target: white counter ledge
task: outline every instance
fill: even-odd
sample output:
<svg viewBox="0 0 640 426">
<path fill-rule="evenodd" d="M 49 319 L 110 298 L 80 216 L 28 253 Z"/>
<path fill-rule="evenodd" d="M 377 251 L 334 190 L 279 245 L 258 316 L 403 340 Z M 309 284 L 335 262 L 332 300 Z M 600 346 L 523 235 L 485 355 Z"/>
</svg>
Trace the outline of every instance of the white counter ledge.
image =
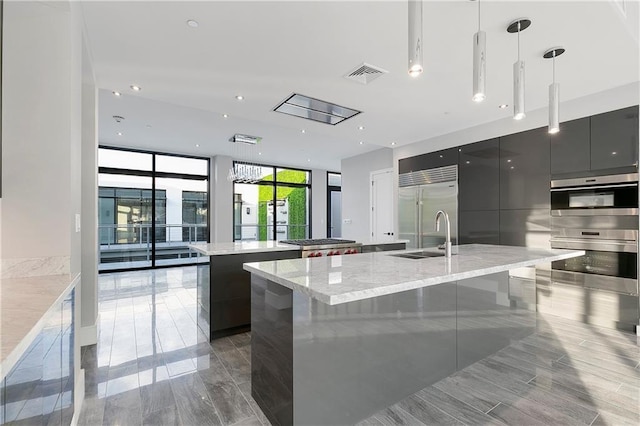
<svg viewBox="0 0 640 426">
<path fill-rule="evenodd" d="M 284 251 L 299 251 L 299 247 L 274 241 L 245 241 L 241 242 L 215 243 L 190 244 L 188 247 L 197 252 L 204 255 L 214 256 L 239 254 Z"/>
<path fill-rule="evenodd" d="M 0 378 L 4 378 L 20 358 L 45 325 L 49 312 L 57 306 L 78 283 L 80 275 L 62 274 L 20 278 L 6 278 L 0 280 L 0 353 L 1 357 L 0 370 Z"/>
<path fill-rule="evenodd" d="M 423 258 L 418 260 L 395 257 L 399 253 L 418 251 L 414 249 L 402 251 L 385 252 L 307 259 L 297 259 L 248 263 L 244 264 L 245 270 L 286 287 L 304 293 L 317 300 L 330 305 L 334 305 L 386 295 L 433 285 L 507 271 L 511 269 L 535 265 L 540 263 L 571 258 L 585 255 L 583 250 L 556 250 L 506 246 L 472 244 L 457 246 L 458 254 L 449 259 L 442 257 Z"/>
</svg>

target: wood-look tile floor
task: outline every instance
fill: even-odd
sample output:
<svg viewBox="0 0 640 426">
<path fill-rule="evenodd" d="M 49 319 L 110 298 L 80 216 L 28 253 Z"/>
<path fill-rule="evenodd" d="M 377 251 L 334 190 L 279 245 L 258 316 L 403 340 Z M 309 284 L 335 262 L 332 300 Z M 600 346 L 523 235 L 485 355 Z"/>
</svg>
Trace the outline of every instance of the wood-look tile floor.
<svg viewBox="0 0 640 426">
<path fill-rule="evenodd" d="M 196 325 L 196 271 L 195 266 L 149 271 L 106 274 L 100 275 L 100 316 L 98 345 L 84 348 L 82 362 L 86 377 L 86 397 L 80 419 L 80 425 L 260 425 L 269 423 L 250 395 L 250 332 L 210 342 Z M 416 393 L 362 421 L 361 425 L 462 425 L 490 424 L 527 425 L 640 425 L 640 340 L 635 335 L 586 325 L 548 315 L 536 314 L 536 333 Z"/>
</svg>

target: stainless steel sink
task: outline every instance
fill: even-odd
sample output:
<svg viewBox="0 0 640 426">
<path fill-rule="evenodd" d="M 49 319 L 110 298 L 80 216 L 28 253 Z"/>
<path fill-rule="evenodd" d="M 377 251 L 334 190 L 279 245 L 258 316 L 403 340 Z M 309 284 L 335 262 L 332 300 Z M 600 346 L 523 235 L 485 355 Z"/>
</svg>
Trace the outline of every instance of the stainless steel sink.
<svg viewBox="0 0 640 426">
<path fill-rule="evenodd" d="M 390 254 L 390 256 L 411 259 L 421 259 L 435 257 L 442 257 L 446 254 L 444 252 L 422 251 L 418 251 L 414 252 L 394 254 Z"/>
</svg>

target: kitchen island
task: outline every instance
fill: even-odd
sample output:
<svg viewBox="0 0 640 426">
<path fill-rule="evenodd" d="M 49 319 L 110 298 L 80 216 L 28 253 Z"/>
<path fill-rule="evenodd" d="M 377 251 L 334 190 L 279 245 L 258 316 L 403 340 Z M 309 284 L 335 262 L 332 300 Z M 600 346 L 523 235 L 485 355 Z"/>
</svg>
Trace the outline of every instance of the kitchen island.
<svg viewBox="0 0 640 426">
<path fill-rule="evenodd" d="M 248 331 L 251 324 L 250 299 L 250 275 L 241 268 L 244 263 L 249 262 L 300 258 L 300 252 L 298 247 L 280 243 L 276 241 L 242 241 L 244 242 L 193 244 L 188 247 L 199 254 L 197 270 L 198 326 L 208 335 L 210 340 L 225 336 Z"/>
<path fill-rule="evenodd" d="M 250 330 L 251 321 L 250 306 L 250 273 L 243 271 L 243 264 L 249 262 L 290 259 L 301 258 L 301 252 L 298 246 L 275 241 L 241 241 L 225 243 L 191 244 L 190 248 L 198 253 L 197 295 L 198 303 L 198 325 L 209 336 L 210 340 Z M 363 244 L 362 250 L 368 252 L 404 249 L 406 245 L 406 240 L 395 240 L 391 241 L 375 241 Z"/>
<path fill-rule="evenodd" d="M 251 273 L 252 357 L 252 395 L 273 424 L 353 424 L 437 381 L 505 347 L 514 339 L 524 338 L 535 330 L 535 313 L 518 308 L 509 298 L 508 269 L 580 256 L 585 252 L 576 250 L 551 250 L 485 245 L 459 245 L 458 254 L 449 259 L 439 256 L 438 250 L 423 250 L 423 257 L 412 255 L 417 250 L 371 253 L 349 256 L 250 263 L 243 266 Z"/>
</svg>

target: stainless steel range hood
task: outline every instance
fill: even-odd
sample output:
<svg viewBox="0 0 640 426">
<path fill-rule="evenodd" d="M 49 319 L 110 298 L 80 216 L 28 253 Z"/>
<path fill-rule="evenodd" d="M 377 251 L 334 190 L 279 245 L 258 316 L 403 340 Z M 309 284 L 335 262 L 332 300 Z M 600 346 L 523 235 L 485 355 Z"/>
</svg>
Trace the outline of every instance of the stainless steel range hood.
<svg viewBox="0 0 640 426">
<path fill-rule="evenodd" d="M 360 111 L 345 107 L 335 104 L 294 93 L 284 101 L 274 108 L 274 111 L 322 123 L 333 125 L 339 124 L 343 121 L 361 113 Z"/>
</svg>

